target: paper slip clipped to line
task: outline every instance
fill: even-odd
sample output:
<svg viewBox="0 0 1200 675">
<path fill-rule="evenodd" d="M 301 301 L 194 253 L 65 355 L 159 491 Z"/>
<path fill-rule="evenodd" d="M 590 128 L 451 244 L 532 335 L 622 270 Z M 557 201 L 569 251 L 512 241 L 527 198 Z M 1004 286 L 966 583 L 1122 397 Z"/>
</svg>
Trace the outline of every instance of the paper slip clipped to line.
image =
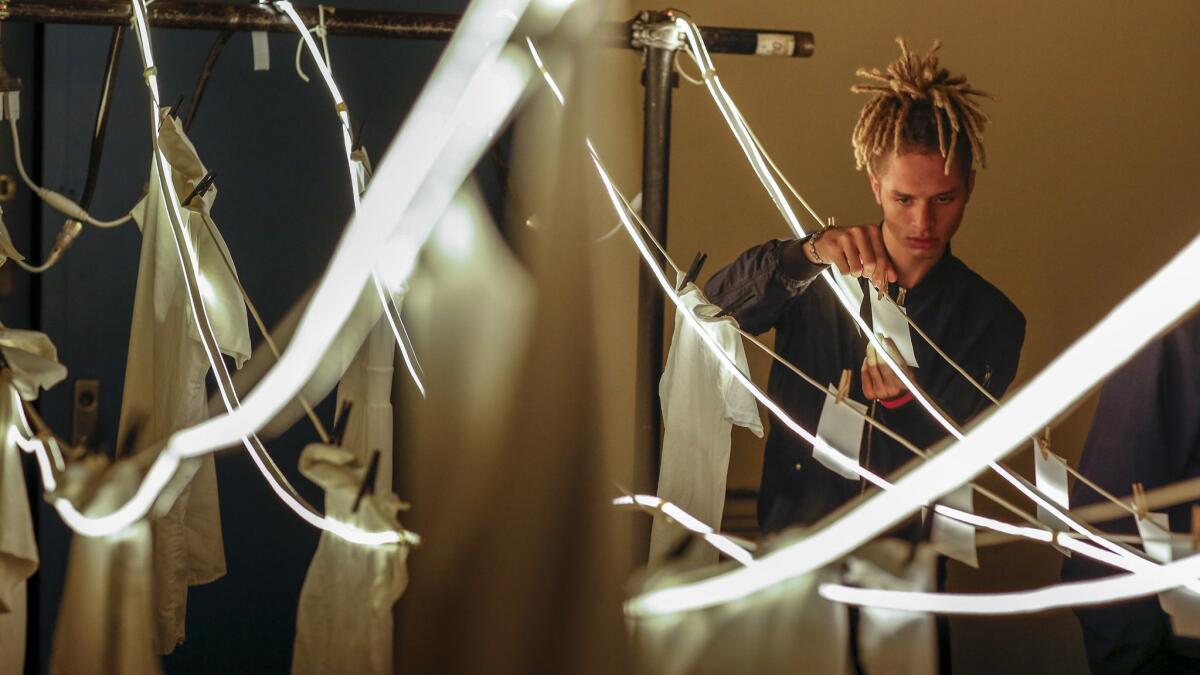
<svg viewBox="0 0 1200 675">
<path fill-rule="evenodd" d="M 975 526 L 940 514 L 935 511 L 933 515 L 931 542 L 935 550 L 944 555 L 977 569 L 978 567 Z M 966 484 L 943 496 L 937 503 L 968 513 L 973 513 L 973 486 Z"/>
<path fill-rule="evenodd" d="M 819 446 L 814 446 L 814 458 L 826 467 L 847 479 L 856 480 L 860 477 L 851 467 L 859 464 L 860 450 L 867 406 L 847 397 L 843 399 L 843 404 L 837 404 L 838 390 L 832 385 L 828 385 L 816 435 L 830 445 L 837 454 L 836 456 Z"/>
<path fill-rule="evenodd" d="M 872 325 L 875 333 L 890 338 L 908 366 L 914 368 L 918 367 L 909 327 L 905 313 L 899 306 L 885 299 L 880 299 L 878 292 L 869 292 L 872 315 Z"/>
<path fill-rule="evenodd" d="M 1136 518 L 1139 534 L 1143 543 L 1143 548 L 1148 556 L 1159 563 L 1166 564 L 1195 554 L 1195 550 L 1190 541 L 1171 535 L 1168 514 L 1151 512 L 1146 514 L 1146 518 Z M 1159 594 L 1160 606 L 1171 618 L 1172 628 L 1176 635 L 1183 637 L 1200 638 L 1200 595 L 1183 587 L 1178 587 Z"/>
<path fill-rule="evenodd" d="M 1066 460 L 1050 451 L 1043 440 L 1039 438 L 1034 440 L 1035 482 L 1038 490 L 1065 511 L 1069 510 L 1068 484 Z M 1037 518 L 1039 522 L 1057 530 L 1068 530 L 1067 524 L 1039 504 L 1037 508 Z"/>
</svg>

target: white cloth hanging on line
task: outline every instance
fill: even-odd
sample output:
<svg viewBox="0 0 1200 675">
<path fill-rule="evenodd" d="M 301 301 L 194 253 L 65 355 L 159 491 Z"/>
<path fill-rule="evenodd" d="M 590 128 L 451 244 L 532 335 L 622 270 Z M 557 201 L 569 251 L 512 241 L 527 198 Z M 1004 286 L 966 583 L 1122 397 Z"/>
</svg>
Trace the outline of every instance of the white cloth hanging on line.
<svg viewBox="0 0 1200 675">
<path fill-rule="evenodd" d="M 38 568 L 39 560 L 20 449 L 6 436 L 0 446 L 0 675 L 18 675 L 24 671 L 27 624 L 27 580 Z M 20 399 L 34 400 L 42 387 L 47 389 L 66 377 L 66 369 L 58 361 L 55 347 L 46 335 L 34 331 L 9 329 L 0 324 L 0 351 L 10 372 L 0 377 L 0 429 L 8 430 L 17 427 Z"/>
<path fill-rule="evenodd" d="M 171 433 L 207 419 L 205 378 L 210 368 L 194 317 L 187 302 L 185 282 L 168 215 L 164 192 L 152 161 L 148 195 L 132 211 L 143 236 L 117 443 L 122 447 L 137 428 L 141 447 L 167 438 Z M 225 567 L 214 460 L 210 454 L 183 462 L 173 482 L 179 494 L 170 510 L 153 521 L 157 612 L 158 652 L 168 654 L 183 640 L 188 586 L 208 583 L 224 575 Z M 195 261 L 206 312 L 223 352 L 232 357 L 239 368 L 250 355 L 250 341 L 245 310 L 235 275 L 225 264 L 226 246 L 209 214 L 216 195 L 215 185 L 181 211 L 186 221 L 183 225 Z M 180 199 L 185 199 L 207 172 L 176 118 L 163 114 L 159 145 L 170 166 L 172 181 Z"/>
<path fill-rule="evenodd" d="M 155 570 L 152 561 L 151 526 L 144 519 L 114 535 L 94 538 L 81 535 L 74 536 L 68 560 L 67 574 L 53 640 L 49 669 L 51 675 L 86 673 L 97 675 L 153 675 L 161 672 L 160 660 L 155 653 Z M 144 469 L 134 462 L 122 462 L 109 467 L 105 458 L 94 455 L 72 465 L 70 471 L 95 473 L 96 497 L 83 510 L 87 515 L 98 516 L 109 513 L 121 505 L 136 488 Z"/>
<path fill-rule="evenodd" d="M 733 425 L 744 426 L 760 438 L 764 433 L 755 398 L 730 373 L 704 344 L 703 339 L 678 311 L 672 342 L 660 384 L 660 396 L 665 429 L 657 495 L 686 511 L 716 530 L 720 530 L 724 505 Z M 700 317 L 704 326 L 745 374 L 749 371 L 741 337 L 734 327 L 732 318 L 713 319 L 720 309 L 708 304 L 701 291 L 692 283 L 679 295 L 686 307 Z M 660 514 L 656 514 L 652 528 L 649 560 L 652 565 L 663 561 L 689 533 Z M 707 546 L 695 546 L 686 556 L 697 566 L 717 563 L 717 550 Z"/>
<path fill-rule="evenodd" d="M 355 545 L 324 531 L 300 593 L 292 667 L 293 674 L 346 672 L 367 675 L 392 673 L 393 607 L 407 585 L 407 545 L 372 547 Z M 337 392 L 337 410 L 347 401 L 351 406 L 342 448 L 311 444 L 301 456 L 301 472 L 326 490 L 325 508 L 327 515 L 371 531 L 399 528 L 395 513 L 403 506 L 392 493 L 392 450 L 393 420 L 391 398 L 395 342 L 388 325 L 381 319 L 367 338 L 345 374 Z M 372 495 L 365 497 L 356 513 L 351 508 L 374 451 L 381 452 Z"/>
</svg>

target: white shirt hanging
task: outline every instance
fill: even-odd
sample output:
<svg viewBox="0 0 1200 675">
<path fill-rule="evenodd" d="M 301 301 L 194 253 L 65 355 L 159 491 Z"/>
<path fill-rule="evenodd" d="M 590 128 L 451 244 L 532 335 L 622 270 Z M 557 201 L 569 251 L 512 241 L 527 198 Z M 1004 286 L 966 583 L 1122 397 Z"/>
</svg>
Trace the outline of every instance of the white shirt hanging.
<svg viewBox="0 0 1200 675">
<path fill-rule="evenodd" d="M 142 446 L 165 439 L 173 432 L 207 419 L 205 378 L 210 367 L 187 296 L 187 292 L 162 186 L 152 161 L 148 194 L 132 211 L 143 236 L 117 445 L 123 445 L 134 424 L 141 424 L 140 438 Z M 211 582 L 226 573 L 214 462 L 211 455 L 183 462 L 172 484 L 180 493 L 169 511 L 153 521 L 159 653 L 169 653 L 183 640 L 188 586 Z M 250 355 L 250 342 L 246 314 L 235 276 L 223 259 L 227 249 L 208 213 L 217 192 L 214 186 L 182 211 L 187 245 L 196 257 L 197 275 L 207 315 L 223 352 L 233 358 L 238 368 Z M 180 199 L 184 199 L 207 172 L 176 119 L 164 114 L 159 144 L 169 163 L 172 182 Z"/>
<path fill-rule="evenodd" d="M 292 667 L 293 675 L 342 672 L 366 675 L 391 673 L 393 666 L 393 631 L 392 608 L 407 584 L 407 545 L 369 547 L 349 543 L 324 531 L 300 593 Z M 395 340 L 386 321 L 380 319 L 346 372 L 337 392 L 338 410 L 347 401 L 352 403 L 342 448 L 311 444 L 301 456 L 301 472 L 326 490 L 325 508 L 327 515 L 371 531 L 399 528 L 395 515 L 402 505 L 392 493 L 392 444 L 393 420 L 391 400 Z M 357 513 L 350 509 L 373 452 L 381 451 L 373 495 L 365 497 Z"/>
<path fill-rule="evenodd" d="M 54 635 L 49 667 L 51 675 L 86 673 L 97 675 L 149 675 L 161 672 L 160 661 L 155 652 L 154 597 L 155 583 L 150 526 L 143 520 L 111 536 L 101 537 L 74 536 L 68 560 L 66 580 Z M 125 503 L 140 481 L 142 469 L 132 462 L 123 462 L 106 468 L 107 460 L 93 455 L 70 470 L 103 473 L 95 482 L 99 486 L 95 498 L 82 510 L 89 516 L 105 515 Z"/>
<path fill-rule="evenodd" d="M 657 494 L 715 529 L 720 530 L 725 499 L 732 425 L 744 426 L 761 438 L 763 430 L 755 399 L 705 344 L 703 339 L 682 315 L 677 313 L 671 347 L 660 383 L 660 394 L 665 431 Z M 713 319 L 719 308 L 709 305 L 698 287 L 690 283 L 681 295 L 685 307 L 702 318 L 701 323 L 745 374 L 748 368 L 740 333 L 735 330 L 732 318 Z M 650 543 L 651 564 L 663 560 L 688 533 L 660 514 L 655 516 Z M 706 545 L 693 548 L 694 562 L 700 565 L 717 563 L 717 552 Z"/>
</svg>

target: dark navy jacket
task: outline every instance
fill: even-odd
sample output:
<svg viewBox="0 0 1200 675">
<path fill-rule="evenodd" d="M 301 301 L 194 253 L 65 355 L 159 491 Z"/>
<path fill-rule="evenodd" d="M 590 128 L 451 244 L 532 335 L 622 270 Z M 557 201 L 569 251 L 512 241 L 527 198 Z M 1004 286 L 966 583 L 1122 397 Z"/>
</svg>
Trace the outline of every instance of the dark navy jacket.
<svg viewBox="0 0 1200 675">
<path fill-rule="evenodd" d="M 1200 313 L 1195 313 L 1167 335 L 1151 343 L 1111 376 L 1102 391 L 1080 462 L 1081 473 L 1117 496 L 1130 493 L 1133 482 L 1140 482 L 1148 490 L 1200 475 Z M 1161 610 L 1157 597 L 1151 597 L 1111 606 L 1077 610 L 1089 661 L 1094 674 L 1200 672 L 1200 641 L 1174 638 L 1167 615 Z M 1063 580 L 1074 581 L 1112 575 L 1115 571 L 1078 555 L 1063 561 Z M 1168 509 L 1172 532 L 1186 532 L 1191 529 L 1191 501 Z M 1079 481 L 1070 493 L 1073 507 L 1101 501 L 1103 497 Z M 1102 525 L 1106 532 L 1137 534 L 1136 524 L 1128 517 Z"/>
<path fill-rule="evenodd" d="M 837 385 L 843 368 L 852 371 L 851 397 L 863 401 L 860 368 L 865 356 L 866 341 L 819 274 L 823 267 L 812 264 L 792 279 L 780 267 L 779 254 L 784 242 L 776 240 L 751 248 L 713 276 L 704 289 L 712 303 L 725 307 L 738 306 L 734 315 L 744 329 L 756 335 L 775 328 L 775 351 L 820 382 Z M 918 285 L 906 292 L 905 306 L 909 315 L 941 347 L 998 398 L 1004 393 L 1015 375 L 1025 331 L 1025 318 L 1012 302 L 948 251 Z M 812 457 L 812 447 L 781 424 L 773 423 L 767 440 L 758 507 L 758 522 L 763 532 L 774 532 L 794 524 L 812 524 L 864 490 L 860 482 L 847 480 L 825 468 Z M 964 423 L 989 404 L 987 400 L 914 333 L 912 340 L 917 363 L 915 381 L 955 422 Z M 770 373 L 767 392 L 798 424 L 815 433 L 825 395 L 776 362 Z M 947 432 L 915 401 L 893 410 L 879 406 L 874 416 L 923 449 L 942 441 Z M 911 452 L 868 426 L 861 452 L 862 465 L 884 477 L 913 458 Z M 870 326 L 870 305 L 865 295 L 861 314 Z M 888 293 L 895 299 L 900 288 L 891 283 Z"/>
</svg>

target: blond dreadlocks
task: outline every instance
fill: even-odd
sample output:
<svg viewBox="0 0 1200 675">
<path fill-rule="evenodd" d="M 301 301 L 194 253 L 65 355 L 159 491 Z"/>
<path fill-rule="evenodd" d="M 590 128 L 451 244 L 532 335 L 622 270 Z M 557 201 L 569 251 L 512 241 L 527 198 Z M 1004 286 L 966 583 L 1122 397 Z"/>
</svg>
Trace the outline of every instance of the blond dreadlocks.
<svg viewBox="0 0 1200 675">
<path fill-rule="evenodd" d="M 972 97 L 992 98 L 986 93 L 973 89 L 964 76 L 951 77 L 949 71 L 939 67 L 937 53 L 942 44 L 937 40 L 923 57 L 910 53 L 903 37 L 897 37 L 902 56 L 884 70 L 860 68 L 855 74 L 872 82 L 851 86 L 851 92 L 876 94 L 862 109 L 852 135 L 858 170 L 868 166 L 874 173 L 879 158 L 888 150 L 894 156 L 911 151 L 932 151 L 935 147 L 945 159 L 946 175 L 957 155 L 966 175 L 978 157 L 981 166 L 986 166 L 986 156 L 981 138 L 984 125 L 991 121 Z"/>
</svg>

